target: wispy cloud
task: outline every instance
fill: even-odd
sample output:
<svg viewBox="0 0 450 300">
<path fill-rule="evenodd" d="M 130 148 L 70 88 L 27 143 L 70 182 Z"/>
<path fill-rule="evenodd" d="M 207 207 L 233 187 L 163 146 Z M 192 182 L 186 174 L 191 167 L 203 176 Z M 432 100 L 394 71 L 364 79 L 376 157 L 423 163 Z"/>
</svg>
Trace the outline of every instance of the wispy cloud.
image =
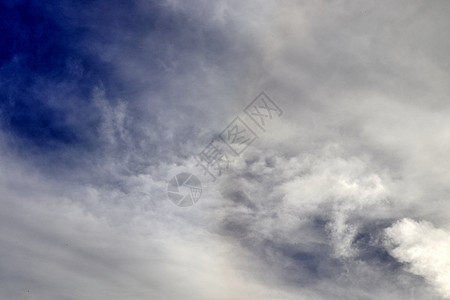
<svg viewBox="0 0 450 300">
<path fill-rule="evenodd" d="M 447 56 L 450 41 L 447 37 L 449 3 L 437 2 L 395 0 L 372 3 L 349 0 L 308 2 L 171 0 L 101 1 L 14 1 L 0 4 L 0 118 L 1 122 L 0 197 L 0 299 L 301 299 L 443 299 L 448 296 L 449 205 L 449 66 Z M 229 170 L 214 183 L 207 180 L 194 158 L 219 133 L 264 89 L 285 111 L 243 154 L 233 157 Z M 181 209 L 167 200 L 167 180 L 181 172 L 192 172 L 202 179 L 203 193 L 197 205 Z"/>
</svg>

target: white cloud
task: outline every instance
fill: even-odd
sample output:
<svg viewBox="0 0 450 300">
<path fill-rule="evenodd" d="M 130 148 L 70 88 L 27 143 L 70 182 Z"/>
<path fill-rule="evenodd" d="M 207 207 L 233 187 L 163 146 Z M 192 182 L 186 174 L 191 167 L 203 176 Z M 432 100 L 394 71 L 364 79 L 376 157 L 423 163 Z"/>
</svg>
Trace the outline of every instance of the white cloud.
<svg viewBox="0 0 450 300">
<path fill-rule="evenodd" d="M 450 232 L 439 228 L 435 228 L 430 222 L 422 221 L 418 222 L 410 219 L 402 219 L 386 230 L 387 244 L 390 254 L 398 260 L 406 265 L 408 270 L 413 273 L 422 276 L 446 299 L 450 299 Z"/>
</svg>

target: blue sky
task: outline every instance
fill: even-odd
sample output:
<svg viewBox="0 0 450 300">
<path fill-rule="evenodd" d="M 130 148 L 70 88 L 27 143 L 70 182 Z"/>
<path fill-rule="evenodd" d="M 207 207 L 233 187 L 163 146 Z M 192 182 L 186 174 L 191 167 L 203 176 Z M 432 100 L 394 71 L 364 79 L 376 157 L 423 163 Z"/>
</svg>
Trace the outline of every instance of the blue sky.
<svg viewBox="0 0 450 300">
<path fill-rule="evenodd" d="M 284 1 L 234 0 L 32 1 L 0 1 L 0 299 L 210 299 L 450 299 L 449 152 L 450 148 L 448 31 L 450 4 L 445 1 L 400 0 L 375 2 L 346 0 L 320 1 Z M 242 154 L 233 156 L 228 170 L 213 183 L 198 166 L 195 157 L 238 116 L 252 124 L 242 110 L 264 90 L 284 111 L 263 131 L 253 126 L 258 137 Z M 196 205 L 177 208 L 167 197 L 167 183 L 175 174 L 189 172 L 201 179 L 203 191 Z"/>
</svg>

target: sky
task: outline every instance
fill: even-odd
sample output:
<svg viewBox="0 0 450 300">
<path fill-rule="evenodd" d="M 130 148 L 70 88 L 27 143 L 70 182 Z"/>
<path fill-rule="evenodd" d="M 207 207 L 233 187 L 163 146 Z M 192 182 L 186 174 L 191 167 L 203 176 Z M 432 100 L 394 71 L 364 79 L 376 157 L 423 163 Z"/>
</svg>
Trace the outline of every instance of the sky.
<svg viewBox="0 0 450 300">
<path fill-rule="evenodd" d="M 377 1 L 331 0 L 304 1 L 300 0 L 129 0 L 84 0 L 74 1 L 0 0 L 0 300 L 98 300 L 147 299 L 164 300 L 247 300 L 398 299 L 450 300 L 450 59 L 450 2 L 442 0 L 385 0 Z M 221 165 L 205 164 L 205 153 L 220 153 Z M 238 123 L 252 139 L 237 137 Z"/>
</svg>

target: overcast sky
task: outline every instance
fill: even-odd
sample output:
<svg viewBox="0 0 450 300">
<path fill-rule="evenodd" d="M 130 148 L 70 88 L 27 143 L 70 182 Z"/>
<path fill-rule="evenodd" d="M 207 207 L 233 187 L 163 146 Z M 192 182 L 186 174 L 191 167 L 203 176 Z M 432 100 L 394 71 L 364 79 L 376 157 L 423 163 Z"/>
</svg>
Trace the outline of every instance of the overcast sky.
<svg viewBox="0 0 450 300">
<path fill-rule="evenodd" d="M 154 0 L 90 0 L 76 1 L 0 0 L 0 299 L 11 300 L 176 300 L 189 300 L 408 299 L 429 300 L 450 299 L 450 8 L 450 2 L 443 0 L 393 0 L 371 1 L 341 0 Z M 173 204 L 167 192 L 169 180 L 180 173 L 190 173 L 201 181 L 202 193 L 196 204 L 184 208 Z M 214 139 L 228 152 L 227 168 L 213 180 L 198 163 L 198 156 Z M 236 116 L 252 130 L 256 137 L 240 154 L 232 154 L 223 139 Z M 261 128 L 244 110 L 263 90 L 278 108 Z"/>
</svg>

